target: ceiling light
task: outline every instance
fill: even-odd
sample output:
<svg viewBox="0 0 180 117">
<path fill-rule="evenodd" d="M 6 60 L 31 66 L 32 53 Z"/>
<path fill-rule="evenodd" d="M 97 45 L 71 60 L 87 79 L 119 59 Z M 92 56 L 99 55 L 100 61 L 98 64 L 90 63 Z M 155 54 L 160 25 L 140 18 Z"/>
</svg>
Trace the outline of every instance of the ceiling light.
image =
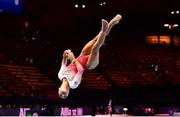
<svg viewBox="0 0 180 117">
<path fill-rule="evenodd" d="M 75 8 L 78 8 L 78 4 L 75 4 Z"/>
<path fill-rule="evenodd" d="M 82 8 L 85 8 L 85 5 L 82 5 Z"/>
</svg>

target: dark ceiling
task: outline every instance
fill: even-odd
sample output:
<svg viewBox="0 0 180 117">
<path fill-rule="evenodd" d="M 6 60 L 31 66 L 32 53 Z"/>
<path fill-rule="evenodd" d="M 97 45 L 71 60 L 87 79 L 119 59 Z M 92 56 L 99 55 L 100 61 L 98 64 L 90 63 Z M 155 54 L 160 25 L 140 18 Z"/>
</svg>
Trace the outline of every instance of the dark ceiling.
<svg viewBox="0 0 180 117">
<path fill-rule="evenodd" d="M 115 14 L 119 13 L 123 15 L 124 22 L 126 22 L 127 26 L 131 28 L 131 25 L 147 25 L 152 26 L 152 24 L 157 24 L 161 21 L 166 20 L 166 19 L 170 13 L 171 10 L 177 10 L 178 8 L 178 0 L 123 0 L 52 0 L 25 0 L 24 2 L 24 6 L 23 13 L 26 19 L 31 21 L 33 25 L 38 26 L 44 29 L 53 30 L 59 29 L 62 30 L 73 30 L 72 26 L 86 25 L 90 24 L 90 27 L 95 22 L 97 23 L 100 19 L 104 18 L 108 20 L 114 16 Z M 75 8 L 74 5 L 76 4 L 81 5 L 85 4 L 87 8 Z M 102 6 L 99 4 L 104 2 L 102 1 L 106 1 L 106 5 Z"/>
<path fill-rule="evenodd" d="M 17 28 L 24 29 L 24 23 L 26 20 L 29 24 L 29 28 L 34 28 L 43 30 L 47 31 L 58 32 L 60 31 L 65 32 L 70 32 L 68 31 L 77 32 L 77 28 L 81 30 L 86 29 L 85 31 L 98 30 L 100 23 L 100 19 L 104 18 L 109 20 L 118 13 L 123 15 L 123 20 L 121 24 L 125 31 L 133 31 L 138 29 L 141 31 L 148 30 L 153 31 L 159 30 L 163 23 L 168 22 L 170 13 L 173 10 L 179 10 L 179 1 L 177 0 L 119 0 L 52 0 L 23 0 L 23 7 L 22 14 L 19 18 L 15 17 L 8 16 L 8 21 L 6 15 L 4 19 L 0 14 L 1 26 L 2 24 L 3 28 L 9 30 L 9 26 L 12 26 L 12 31 L 15 27 L 15 31 Z M 80 6 L 78 8 L 74 8 L 75 4 L 77 4 Z M 106 4 L 102 6 L 99 5 L 102 3 L 105 2 Z M 86 7 L 82 9 L 81 5 L 86 5 Z M 90 30 L 87 30 L 87 26 L 88 28 Z"/>
</svg>

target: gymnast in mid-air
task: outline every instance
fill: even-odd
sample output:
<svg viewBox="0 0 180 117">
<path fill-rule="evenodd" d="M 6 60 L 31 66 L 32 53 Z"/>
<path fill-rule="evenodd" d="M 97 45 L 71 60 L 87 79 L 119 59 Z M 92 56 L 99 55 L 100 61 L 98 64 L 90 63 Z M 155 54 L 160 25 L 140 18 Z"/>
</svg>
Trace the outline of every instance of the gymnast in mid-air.
<svg viewBox="0 0 180 117">
<path fill-rule="evenodd" d="M 65 50 L 62 57 L 62 61 L 60 69 L 58 73 L 58 76 L 59 78 L 62 82 L 61 86 L 59 88 L 58 93 L 59 97 L 64 98 L 68 97 L 70 90 L 70 89 L 74 89 L 78 87 L 81 82 L 84 70 L 88 70 L 95 69 L 96 67 L 99 63 L 99 53 L 100 49 L 104 43 L 106 37 L 110 32 L 113 26 L 119 23 L 119 22 L 122 18 L 122 16 L 118 14 L 108 23 L 106 20 L 103 19 L 101 20 L 102 26 L 100 31 L 95 38 L 90 41 L 85 45 L 80 54 L 77 58 L 74 56 L 73 52 L 69 49 Z M 67 61 L 70 60 L 71 63 L 67 65 Z"/>
</svg>

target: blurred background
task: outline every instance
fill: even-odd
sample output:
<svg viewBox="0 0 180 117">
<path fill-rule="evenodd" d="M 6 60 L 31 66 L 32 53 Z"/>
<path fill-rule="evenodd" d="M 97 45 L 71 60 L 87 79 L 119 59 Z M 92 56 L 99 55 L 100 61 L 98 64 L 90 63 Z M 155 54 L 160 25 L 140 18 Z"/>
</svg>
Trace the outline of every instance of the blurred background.
<svg viewBox="0 0 180 117">
<path fill-rule="evenodd" d="M 44 115 L 55 115 L 55 110 L 64 107 L 73 108 L 82 107 L 84 114 L 107 114 L 106 108 L 111 98 L 112 102 L 113 113 L 127 113 L 133 115 L 147 115 L 164 114 L 173 115 L 179 112 L 180 103 L 179 99 L 180 87 L 180 33 L 179 22 L 180 24 L 179 4 L 179 0 L 150 0 L 148 1 L 138 0 L 54 0 L 0 0 L 0 108 L 6 110 L 0 111 L 0 115 L 6 115 L 5 111 L 22 107 L 46 109 L 49 111 Z M 60 67 L 62 54 L 65 49 L 71 49 L 77 57 L 86 43 L 90 40 L 95 37 L 100 30 L 101 26 L 101 19 L 111 20 L 117 14 L 121 14 L 123 18 L 118 25 L 115 26 L 107 37 L 105 44 L 100 51 L 100 63 L 96 69 L 84 73 L 82 82 L 76 90 L 72 90 L 68 98 L 63 100 L 58 97 L 57 92 L 61 82 L 57 76 Z"/>
</svg>

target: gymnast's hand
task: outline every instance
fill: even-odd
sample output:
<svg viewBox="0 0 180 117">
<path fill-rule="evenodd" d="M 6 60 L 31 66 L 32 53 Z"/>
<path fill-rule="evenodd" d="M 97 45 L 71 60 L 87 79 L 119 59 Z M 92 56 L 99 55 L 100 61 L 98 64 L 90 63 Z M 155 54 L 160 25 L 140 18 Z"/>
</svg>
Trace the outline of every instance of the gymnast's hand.
<svg viewBox="0 0 180 117">
<path fill-rule="evenodd" d="M 72 50 L 68 49 L 66 50 L 65 50 L 63 54 L 63 58 L 67 58 L 68 60 L 68 55 L 71 51 Z"/>
<path fill-rule="evenodd" d="M 72 62 L 74 59 L 75 61 L 75 57 L 73 53 L 73 52 L 69 51 L 67 55 L 69 60 Z"/>
</svg>

